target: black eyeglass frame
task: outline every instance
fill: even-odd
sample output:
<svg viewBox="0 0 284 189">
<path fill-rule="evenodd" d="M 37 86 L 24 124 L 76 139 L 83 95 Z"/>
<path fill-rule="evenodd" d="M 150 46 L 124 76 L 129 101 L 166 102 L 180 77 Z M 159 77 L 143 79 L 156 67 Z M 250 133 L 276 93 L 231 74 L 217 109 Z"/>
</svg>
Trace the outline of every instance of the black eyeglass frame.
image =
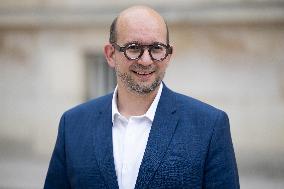
<svg viewBox="0 0 284 189">
<path fill-rule="evenodd" d="M 170 44 L 165 45 L 165 44 L 159 42 L 155 42 L 149 45 L 143 45 L 136 42 L 130 42 L 126 44 L 124 45 L 126 46 L 120 46 L 116 43 L 115 42 L 111 43 L 114 48 L 120 52 L 123 52 L 125 57 L 129 60 L 137 60 L 141 58 L 141 57 L 144 53 L 145 48 L 147 47 L 149 55 L 150 55 L 152 61 L 162 61 L 166 59 L 169 54 L 172 54 L 172 46 L 168 45 Z M 166 50 L 166 52 L 165 57 L 158 60 L 158 59 L 153 58 L 151 51 L 151 49 L 152 49 L 158 45 L 163 46 Z M 127 48 L 131 46 L 132 45 L 139 45 L 141 48 L 142 49 L 138 57 L 136 58 L 131 58 L 127 55 L 126 50 Z"/>
</svg>

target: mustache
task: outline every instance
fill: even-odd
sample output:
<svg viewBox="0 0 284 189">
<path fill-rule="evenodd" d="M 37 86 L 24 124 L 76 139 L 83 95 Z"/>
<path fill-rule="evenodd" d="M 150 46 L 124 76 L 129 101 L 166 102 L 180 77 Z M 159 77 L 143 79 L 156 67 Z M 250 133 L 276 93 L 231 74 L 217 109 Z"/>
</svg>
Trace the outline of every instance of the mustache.
<svg viewBox="0 0 284 189">
<path fill-rule="evenodd" d="M 142 65 L 137 63 L 132 64 L 129 68 L 129 69 L 136 71 L 144 71 L 151 72 L 156 71 L 157 67 L 152 64 L 147 66 Z"/>
</svg>

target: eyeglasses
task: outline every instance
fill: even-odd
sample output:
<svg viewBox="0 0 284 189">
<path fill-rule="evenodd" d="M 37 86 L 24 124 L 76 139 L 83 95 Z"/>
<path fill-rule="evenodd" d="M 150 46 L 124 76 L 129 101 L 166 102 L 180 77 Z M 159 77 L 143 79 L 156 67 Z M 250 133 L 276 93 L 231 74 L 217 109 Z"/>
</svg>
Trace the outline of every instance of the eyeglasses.
<svg viewBox="0 0 284 189">
<path fill-rule="evenodd" d="M 115 43 L 112 43 L 112 46 L 119 51 L 124 53 L 125 57 L 129 60 L 138 60 L 143 55 L 145 48 L 147 48 L 150 56 L 153 61 L 162 61 L 170 54 L 172 54 L 172 47 L 168 44 L 166 45 L 162 43 L 156 42 L 152 43 L 154 44 L 146 45 L 142 45 L 137 42 L 131 42 L 122 47 Z"/>
</svg>

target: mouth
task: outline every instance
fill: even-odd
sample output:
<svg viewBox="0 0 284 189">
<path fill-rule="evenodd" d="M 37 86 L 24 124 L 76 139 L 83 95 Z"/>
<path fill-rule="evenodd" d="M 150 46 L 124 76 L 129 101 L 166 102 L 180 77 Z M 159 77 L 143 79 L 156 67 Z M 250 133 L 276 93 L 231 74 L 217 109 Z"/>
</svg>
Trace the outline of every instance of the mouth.
<svg viewBox="0 0 284 189">
<path fill-rule="evenodd" d="M 136 71 L 132 70 L 133 73 L 141 79 L 143 80 L 147 79 L 153 75 L 154 71 Z"/>
</svg>

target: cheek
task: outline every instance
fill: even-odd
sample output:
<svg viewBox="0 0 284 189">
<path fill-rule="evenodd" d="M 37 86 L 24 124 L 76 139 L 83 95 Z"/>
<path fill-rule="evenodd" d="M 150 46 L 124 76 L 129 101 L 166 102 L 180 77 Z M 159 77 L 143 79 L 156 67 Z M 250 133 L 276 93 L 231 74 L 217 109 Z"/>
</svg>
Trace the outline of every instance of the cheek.
<svg viewBox="0 0 284 189">
<path fill-rule="evenodd" d="M 160 71 L 163 71 L 163 73 L 166 69 L 168 65 L 167 62 L 161 62 L 159 66 L 158 66 Z"/>
<path fill-rule="evenodd" d="M 131 62 L 125 57 L 123 53 L 119 53 L 121 54 L 116 54 L 115 60 L 116 64 L 117 64 L 121 67 L 128 67 L 133 63 Z"/>
<path fill-rule="evenodd" d="M 116 61 L 115 66 L 115 68 L 121 71 L 125 71 L 129 70 L 129 66 L 128 63 L 120 60 L 121 61 Z"/>
<path fill-rule="evenodd" d="M 168 69 L 167 68 L 170 62 L 168 57 L 164 63 L 163 61 L 164 66 L 163 64 L 164 69 Z"/>
</svg>

